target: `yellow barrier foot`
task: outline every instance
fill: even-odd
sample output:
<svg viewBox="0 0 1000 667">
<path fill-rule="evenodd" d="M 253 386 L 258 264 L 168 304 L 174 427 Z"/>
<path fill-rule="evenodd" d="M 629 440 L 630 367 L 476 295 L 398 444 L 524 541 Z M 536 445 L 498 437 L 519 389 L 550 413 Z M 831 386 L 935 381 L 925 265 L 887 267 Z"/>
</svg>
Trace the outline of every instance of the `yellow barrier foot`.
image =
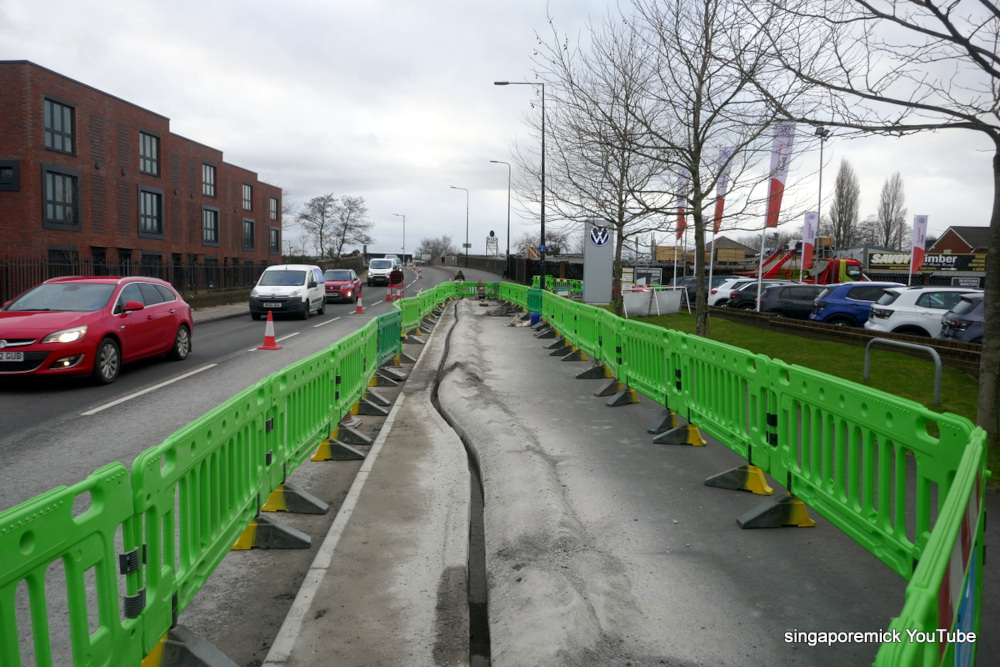
<svg viewBox="0 0 1000 667">
<path fill-rule="evenodd" d="M 356 414 L 368 416 L 377 416 L 388 417 L 388 411 L 382 407 L 375 404 L 365 398 L 361 398 L 358 404 Z"/>
<path fill-rule="evenodd" d="M 311 543 L 311 537 L 305 533 L 265 515 L 258 514 L 250 523 L 231 548 L 235 550 L 244 550 L 254 548 L 296 549 L 301 548 L 309 548 Z"/>
<path fill-rule="evenodd" d="M 625 385 L 616 379 L 612 378 L 610 382 L 609 382 L 599 389 L 594 392 L 594 396 L 601 397 L 614 395 L 622 391 L 625 387 Z"/>
<path fill-rule="evenodd" d="M 764 473 L 759 467 L 752 465 L 746 465 L 732 469 L 711 477 L 705 480 L 705 485 L 722 489 L 747 491 L 759 495 L 772 495 L 774 491 L 767 483 Z"/>
<path fill-rule="evenodd" d="M 575 376 L 578 379 L 604 379 L 613 377 L 607 367 L 600 362 L 596 362 L 593 366 Z"/>
<path fill-rule="evenodd" d="M 329 505 L 315 496 L 290 484 L 286 483 L 273 490 L 260 510 L 270 512 L 285 511 L 300 514 L 326 514 L 329 510 Z"/>
<path fill-rule="evenodd" d="M 661 413 L 656 422 L 647 429 L 647 433 L 657 435 L 666 431 L 677 427 L 678 423 L 677 414 L 668 408 L 665 408 Z"/>
<path fill-rule="evenodd" d="M 236 663 L 223 654 L 220 650 L 203 638 L 197 635 L 185 626 L 177 625 L 169 630 L 160 640 L 151 653 L 142 660 L 141 667 L 156 667 L 177 665 L 215 667 L 238 667 Z"/>
<path fill-rule="evenodd" d="M 313 461 L 331 461 L 362 460 L 366 457 L 363 453 L 336 439 L 328 439 L 319 444 L 317 451 L 309 458 Z"/>
<path fill-rule="evenodd" d="M 633 388 L 625 387 L 606 402 L 607 407 L 617 407 L 625 405 L 634 404 L 638 403 L 639 401 L 637 393 Z"/>
<path fill-rule="evenodd" d="M 803 527 L 812 527 L 816 525 L 809 515 L 806 507 L 803 502 L 791 494 L 785 494 L 780 497 L 774 498 L 765 502 L 737 519 L 738 525 L 742 528 L 768 528 L 788 526 Z"/>
<path fill-rule="evenodd" d="M 707 443 L 701 435 L 697 427 L 691 424 L 679 426 L 663 432 L 653 438 L 653 444 L 705 446 Z"/>
<path fill-rule="evenodd" d="M 588 359 L 585 353 L 581 350 L 579 348 L 573 347 L 572 351 L 568 354 L 563 357 L 562 361 L 587 361 Z"/>
</svg>

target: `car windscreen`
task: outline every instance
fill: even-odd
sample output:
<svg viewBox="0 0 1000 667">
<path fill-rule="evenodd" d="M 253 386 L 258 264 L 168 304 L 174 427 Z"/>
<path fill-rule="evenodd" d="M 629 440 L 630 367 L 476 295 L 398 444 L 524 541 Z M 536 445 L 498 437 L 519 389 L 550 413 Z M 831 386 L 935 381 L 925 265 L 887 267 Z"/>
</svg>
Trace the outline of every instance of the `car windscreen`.
<svg viewBox="0 0 1000 667">
<path fill-rule="evenodd" d="M 370 269 L 391 269 L 394 267 L 394 263 L 392 260 L 380 259 L 372 260 L 369 266 Z"/>
<path fill-rule="evenodd" d="M 263 273 L 258 283 L 259 286 L 300 286 L 304 284 L 306 272 L 303 270 L 270 270 Z"/>
<path fill-rule="evenodd" d="M 983 297 L 962 297 L 958 303 L 951 309 L 950 314 L 953 315 L 961 315 L 972 311 L 977 305 L 983 301 Z"/>
<path fill-rule="evenodd" d="M 97 311 L 107 305 L 116 286 L 109 284 L 66 283 L 64 284 L 43 284 L 26 293 L 11 303 L 6 310 L 19 312 L 34 311 L 67 311 L 80 312 Z"/>
<path fill-rule="evenodd" d="M 352 280 L 350 271 L 346 270 L 327 270 L 324 275 L 324 281 L 348 281 Z"/>
<path fill-rule="evenodd" d="M 897 290 L 887 290 L 878 298 L 877 303 L 879 305 L 888 305 L 892 303 L 898 299 L 902 292 Z"/>
</svg>

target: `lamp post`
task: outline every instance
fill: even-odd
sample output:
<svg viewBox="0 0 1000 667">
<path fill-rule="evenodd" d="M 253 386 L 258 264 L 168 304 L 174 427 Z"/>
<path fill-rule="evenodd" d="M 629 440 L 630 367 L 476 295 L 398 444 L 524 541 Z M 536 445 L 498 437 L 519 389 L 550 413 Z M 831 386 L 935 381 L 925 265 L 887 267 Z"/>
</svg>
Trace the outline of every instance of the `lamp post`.
<svg viewBox="0 0 1000 667">
<path fill-rule="evenodd" d="M 405 214 L 392 214 L 395 216 L 402 218 L 402 252 L 403 256 L 402 260 L 405 266 L 406 257 L 405 246 Z"/>
<path fill-rule="evenodd" d="M 823 150 L 826 140 L 830 135 L 830 130 L 822 126 L 818 126 L 814 135 L 820 138 L 820 164 L 818 176 L 819 185 L 818 190 L 819 191 L 818 198 L 817 219 L 816 223 L 817 235 L 819 232 L 819 227 L 821 220 L 822 196 L 822 184 L 823 162 Z M 813 240 L 815 245 L 815 237 Z"/>
<path fill-rule="evenodd" d="M 506 256 L 505 271 L 508 278 L 510 277 L 510 214 L 511 192 L 511 167 L 510 163 L 494 160 L 490 160 L 491 163 L 503 164 L 507 166 L 508 172 L 507 225 L 507 233 Z"/>
<path fill-rule="evenodd" d="M 495 85 L 501 86 L 514 85 L 541 86 L 541 176 L 540 180 L 541 192 L 540 240 L 539 247 L 540 259 L 539 263 L 540 283 L 541 288 L 545 289 L 546 284 L 545 275 L 545 217 L 546 213 L 545 200 L 545 84 L 541 82 L 523 82 L 495 81 Z"/>
<path fill-rule="evenodd" d="M 454 186 L 449 186 L 453 189 L 464 190 L 466 193 L 467 204 L 466 211 L 466 231 L 465 252 L 465 267 L 469 268 L 469 249 L 470 245 L 469 240 L 469 190 L 466 188 Z"/>
</svg>

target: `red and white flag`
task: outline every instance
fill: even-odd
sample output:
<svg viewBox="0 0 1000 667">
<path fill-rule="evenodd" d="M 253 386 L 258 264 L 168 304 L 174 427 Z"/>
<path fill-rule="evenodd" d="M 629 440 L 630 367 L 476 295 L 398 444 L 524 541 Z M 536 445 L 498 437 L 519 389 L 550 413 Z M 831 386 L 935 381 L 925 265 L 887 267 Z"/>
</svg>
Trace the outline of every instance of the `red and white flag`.
<svg viewBox="0 0 1000 667">
<path fill-rule="evenodd" d="M 926 234 L 928 219 L 928 215 L 915 215 L 914 218 L 912 234 L 912 247 L 910 269 L 911 274 L 915 273 L 924 263 Z"/>
<path fill-rule="evenodd" d="M 785 181 L 788 173 L 795 131 L 795 123 L 791 121 L 786 121 L 777 124 L 772 145 L 770 171 L 771 175 L 767 208 L 766 227 L 776 227 L 778 223 L 781 203 Z"/>
<path fill-rule="evenodd" d="M 678 197 L 678 210 L 677 239 L 681 239 L 686 229 L 685 210 L 687 207 L 687 203 L 689 180 L 689 171 L 686 169 L 682 169 L 678 177 L 677 187 Z"/>
<path fill-rule="evenodd" d="M 807 270 L 811 268 L 813 264 L 814 246 L 818 225 L 818 212 L 806 212 L 803 231 L 802 269 Z"/>
<path fill-rule="evenodd" d="M 730 160 L 734 152 L 734 147 L 725 147 L 720 150 L 719 161 L 719 167 L 720 171 L 717 183 L 717 197 L 715 207 L 713 233 L 716 234 L 720 231 L 724 207 L 724 201 L 727 194 L 731 163 Z"/>
</svg>

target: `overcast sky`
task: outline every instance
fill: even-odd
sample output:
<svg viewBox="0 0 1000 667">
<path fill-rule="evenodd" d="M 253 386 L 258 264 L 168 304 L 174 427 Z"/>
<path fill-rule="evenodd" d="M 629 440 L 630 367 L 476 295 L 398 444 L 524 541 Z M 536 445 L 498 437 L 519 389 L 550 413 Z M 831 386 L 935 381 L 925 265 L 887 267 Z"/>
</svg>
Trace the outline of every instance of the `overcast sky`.
<svg viewBox="0 0 1000 667">
<path fill-rule="evenodd" d="M 608 3 L 595 0 L 510 0 L 502 3 L 461 0 L 287 0 L 275 1 L 169 0 L 0 0 L 0 60 L 27 60 L 170 118 L 172 132 L 222 150 L 226 161 L 256 172 L 263 181 L 282 187 L 286 200 L 299 203 L 324 193 L 364 196 L 374 225 L 372 251 L 397 252 L 402 249 L 404 213 L 406 250 L 414 252 L 421 239 L 449 234 L 459 247 L 466 237 L 466 194 L 450 185 L 469 189 L 469 237 L 473 254 L 482 254 L 489 231 L 494 229 L 505 252 L 507 216 L 507 168 L 490 160 L 511 161 L 512 143 L 532 141 L 524 121 L 535 87 L 495 87 L 494 80 L 534 80 L 530 66 L 538 32 L 546 33 L 546 8 L 562 33 L 575 34 L 607 11 Z M 929 214 L 929 236 L 955 225 L 988 226 L 992 198 L 990 146 L 977 133 L 953 131 L 904 139 L 828 140 L 825 147 L 824 211 L 841 158 L 850 162 L 861 180 L 861 218 L 874 213 L 883 183 L 897 170 L 904 181 L 908 223 L 914 214 Z M 813 137 L 801 134 L 795 147 L 814 149 L 793 160 L 786 197 L 795 202 L 816 201 L 819 158 Z M 521 219 L 515 206 L 511 223 L 512 240 L 537 227 L 537 219 Z"/>
</svg>

